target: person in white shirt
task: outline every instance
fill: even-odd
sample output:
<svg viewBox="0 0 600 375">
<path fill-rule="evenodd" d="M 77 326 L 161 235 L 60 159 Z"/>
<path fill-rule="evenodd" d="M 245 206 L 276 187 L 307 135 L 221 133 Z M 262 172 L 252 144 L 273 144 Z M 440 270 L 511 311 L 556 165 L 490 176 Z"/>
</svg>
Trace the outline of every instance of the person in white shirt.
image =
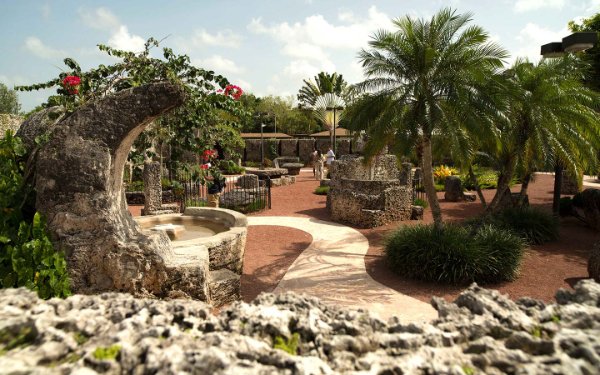
<svg viewBox="0 0 600 375">
<path fill-rule="evenodd" d="M 329 149 L 326 155 L 326 162 L 328 169 L 331 165 L 331 164 L 335 159 L 335 155 L 331 147 L 329 147 Z"/>
</svg>

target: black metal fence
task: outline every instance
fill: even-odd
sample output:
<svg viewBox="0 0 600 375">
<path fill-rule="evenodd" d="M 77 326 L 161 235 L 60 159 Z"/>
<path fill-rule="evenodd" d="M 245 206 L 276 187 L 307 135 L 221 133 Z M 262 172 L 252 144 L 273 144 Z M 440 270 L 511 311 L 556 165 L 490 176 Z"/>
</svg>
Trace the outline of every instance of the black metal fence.
<svg viewBox="0 0 600 375">
<path fill-rule="evenodd" d="M 413 203 L 418 199 L 424 200 L 426 199 L 426 195 L 423 183 L 423 175 L 420 169 L 416 169 L 414 172 L 412 181 L 413 187 L 412 191 L 413 193 Z"/>
<path fill-rule="evenodd" d="M 219 201 L 219 207 L 233 210 L 244 213 L 254 212 L 271 208 L 271 182 L 268 177 L 267 180 L 261 181 L 250 176 L 243 176 L 225 176 L 226 181 L 223 191 L 218 195 Z M 199 180 L 194 177 L 192 172 L 181 171 L 176 174 L 174 179 L 181 185 L 179 197 L 182 212 L 188 207 L 201 207 L 208 206 L 209 196 L 207 184 L 201 184 Z"/>
</svg>

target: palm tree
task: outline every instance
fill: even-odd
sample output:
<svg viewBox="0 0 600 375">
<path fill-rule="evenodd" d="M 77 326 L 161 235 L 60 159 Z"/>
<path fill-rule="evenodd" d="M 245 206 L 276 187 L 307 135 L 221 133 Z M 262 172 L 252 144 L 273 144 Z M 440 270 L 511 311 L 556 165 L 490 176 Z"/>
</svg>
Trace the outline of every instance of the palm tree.
<svg viewBox="0 0 600 375">
<path fill-rule="evenodd" d="M 347 87 L 347 83 L 341 74 L 335 73 L 330 74 L 325 72 L 321 72 L 311 80 L 303 80 L 304 86 L 299 91 L 297 97 L 301 107 L 309 107 L 313 108 L 316 104 L 319 97 L 325 94 L 334 94 L 343 98 L 346 92 Z"/>
<path fill-rule="evenodd" d="M 598 112 L 600 105 L 598 94 L 585 87 L 581 82 L 583 69 L 579 60 L 571 55 L 560 59 L 545 59 L 536 64 L 520 58 L 504 74 L 507 79 L 511 98 L 504 122 L 499 122 L 498 127 L 501 147 L 496 151 L 496 157 L 501 163 L 497 193 L 488 208 L 493 211 L 501 209 L 503 198 L 509 191 L 509 185 L 519 164 L 526 178 L 538 164 L 550 163 L 564 166 L 577 176 L 582 169 L 596 165 L 596 151 L 600 143 L 600 122 Z M 526 194 L 526 185 L 521 194 Z"/>
<path fill-rule="evenodd" d="M 363 95 L 345 112 L 349 128 L 366 130 L 370 137 L 367 147 L 367 153 L 375 152 L 387 144 L 392 144 L 397 150 L 400 146 L 414 148 L 422 155 L 425 189 L 437 229 L 442 227 L 442 215 L 434 186 L 432 166 L 432 137 L 436 134 L 440 136 L 463 133 L 464 153 L 474 152 L 468 139 L 473 135 L 492 131 L 492 119 L 497 113 L 495 81 L 489 79 L 502 65 L 502 60 L 509 54 L 495 43 L 488 42 L 489 35 L 481 28 L 470 24 L 471 14 L 460 15 L 450 9 L 443 9 L 429 20 L 415 19 L 407 16 L 393 21 L 397 31 L 378 31 L 370 42 L 371 50 L 362 50 L 359 55 L 367 79 L 353 88 Z"/>
</svg>

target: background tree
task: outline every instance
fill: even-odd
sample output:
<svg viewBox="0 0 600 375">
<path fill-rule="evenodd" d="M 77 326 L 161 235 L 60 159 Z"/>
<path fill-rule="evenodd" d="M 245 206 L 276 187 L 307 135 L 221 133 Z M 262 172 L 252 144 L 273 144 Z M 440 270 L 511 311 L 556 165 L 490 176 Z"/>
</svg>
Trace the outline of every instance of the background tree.
<svg viewBox="0 0 600 375">
<path fill-rule="evenodd" d="M 488 131 L 497 112 L 495 101 L 495 90 L 489 79 L 502 65 L 502 60 L 509 54 L 495 43 L 488 42 L 489 36 L 481 27 L 469 25 L 471 14 L 459 15 L 451 9 L 442 9 L 429 20 L 417 19 L 407 16 L 393 21 L 396 31 L 378 31 L 369 43 L 371 50 L 361 50 L 359 56 L 367 79 L 354 87 L 360 96 L 345 114 L 349 128 L 367 131 L 369 138 L 366 150 L 372 154 L 390 143 L 397 152 L 403 146 L 405 155 L 415 148 L 421 156 L 424 175 L 424 185 L 436 228 L 442 229 L 442 216 L 434 185 L 432 165 L 432 138 L 434 134 L 446 135 L 462 129 L 467 136 Z"/>
<path fill-rule="evenodd" d="M 600 92 L 600 43 L 597 43 L 593 48 L 581 53 L 580 57 L 590 65 L 585 76 L 584 81 L 589 87 L 598 92 Z M 579 23 L 572 21 L 569 22 L 569 29 L 574 32 L 596 32 L 600 34 L 600 13 L 598 13 L 588 18 L 584 19 Z"/>
<path fill-rule="evenodd" d="M 0 83 L 0 113 L 9 114 L 15 114 L 13 115 L 19 114 L 21 108 L 16 91 L 10 89 L 2 83 Z"/>
</svg>

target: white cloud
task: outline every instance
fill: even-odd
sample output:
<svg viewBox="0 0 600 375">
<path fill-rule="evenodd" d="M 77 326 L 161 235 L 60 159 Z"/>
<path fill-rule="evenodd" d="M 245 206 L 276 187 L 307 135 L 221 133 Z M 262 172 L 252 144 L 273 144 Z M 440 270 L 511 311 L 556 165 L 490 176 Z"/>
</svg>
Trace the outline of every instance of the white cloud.
<svg viewBox="0 0 600 375">
<path fill-rule="evenodd" d="M 232 31 L 228 29 L 227 30 L 219 31 L 215 34 L 211 34 L 204 29 L 196 31 L 192 38 L 192 43 L 197 46 L 207 45 L 212 46 L 219 46 L 226 47 L 235 48 L 239 47 L 243 39 L 241 35 L 237 34 Z"/>
<path fill-rule="evenodd" d="M 600 9 L 600 0 L 590 0 L 585 11 L 587 13 L 597 13 Z"/>
<path fill-rule="evenodd" d="M 565 0 L 517 0 L 514 6 L 514 10 L 517 12 L 524 12 L 541 9 L 543 8 L 562 9 L 565 4 Z"/>
<path fill-rule="evenodd" d="M 217 74 L 232 73 L 242 73 L 245 69 L 237 64 L 233 61 L 229 59 L 223 57 L 219 55 L 214 55 L 210 57 L 203 59 L 196 59 L 192 61 L 192 64 L 201 68 L 215 71 Z"/>
<path fill-rule="evenodd" d="M 247 29 L 255 34 L 265 34 L 284 44 L 283 53 L 292 56 L 297 56 L 301 52 L 293 52 L 297 45 L 306 50 L 307 45 L 312 45 L 314 50 L 318 47 L 324 50 L 344 49 L 353 50 L 366 46 L 370 36 L 376 30 L 391 27 L 391 20 L 386 14 L 378 11 L 376 7 L 372 5 L 369 9 L 365 18 L 359 18 L 348 12 L 343 12 L 338 16 L 346 23 L 342 25 L 335 25 L 326 20 L 324 16 L 318 14 L 307 17 L 304 21 L 291 24 L 285 22 L 266 27 L 260 18 L 252 20 Z"/>
<path fill-rule="evenodd" d="M 109 10 L 105 8 L 101 7 L 92 11 L 84 9 L 80 9 L 79 13 L 83 23 L 90 27 L 101 30 L 106 30 L 114 32 L 118 31 L 121 25 L 119 19 Z"/>
<path fill-rule="evenodd" d="M 306 60 L 292 60 L 283 70 L 284 74 L 290 77 L 303 79 L 308 77 L 312 77 L 316 75 L 322 71 L 335 71 L 335 65 L 328 60 L 322 61 L 318 64 L 312 63 Z"/>
<path fill-rule="evenodd" d="M 245 92 L 249 92 L 252 91 L 253 85 L 249 82 L 245 80 L 241 79 L 235 79 L 229 81 L 243 89 Z"/>
<path fill-rule="evenodd" d="M 141 52 L 144 48 L 145 41 L 142 37 L 135 35 L 131 35 L 128 30 L 127 26 L 121 25 L 117 32 L 113 33 L 108 42 L 108 45 L 114 48 L 127 51 L 137 52 Z"/>
<path fill-rule="evenodd" d="M 40 9 L 43 19 L 47 20 L 50 18 L 51 14 L 51 8 L 49 3 L 46 3 L 40 7 Z"/>
<path fill-rule="evenodd" d="M 136 35 L 130 33 L 127 26 L 121 23 L 117 16 L 113 14 L 110 10 L 103 7 L 100 7 L 93 10 L 80 9 L 79 14 L 81 19 L 84 24 L 92 28 L 110 32 L 110 36 L 107 44 L 112 47 L 117 49 L 135 52 L 141 52 L 144 48 L 145 39 L 140 36 Z"/>
<path fill-rule="evenodd" d="M 512 57 L 513 61 L 517 57 L 526 57 L 533 61 L 541 59 L 540 52 L 541 45 L 553 42 L 557 42 L 561 41 L 563 37 L 569 34 L 569 30 L 565 27 L 557 31 L 554 31 L 540 26 L 534 23 L 528 23 L 519 33 L 516 37 L 516 39 L 519 43 L 519 47 L 516 52 Z"/>
<path fill-rule="evenodd" d="M 25 43 L 25 48 L 32 53 L 40 58 L 52 60 L 55 59 L 60 59 L 64 58 L 67 54 L 65 51 L 53 48 L 45 45 L 40 39 L 36 37 L 31 36 L 26 38 Z"/>
</svg>

